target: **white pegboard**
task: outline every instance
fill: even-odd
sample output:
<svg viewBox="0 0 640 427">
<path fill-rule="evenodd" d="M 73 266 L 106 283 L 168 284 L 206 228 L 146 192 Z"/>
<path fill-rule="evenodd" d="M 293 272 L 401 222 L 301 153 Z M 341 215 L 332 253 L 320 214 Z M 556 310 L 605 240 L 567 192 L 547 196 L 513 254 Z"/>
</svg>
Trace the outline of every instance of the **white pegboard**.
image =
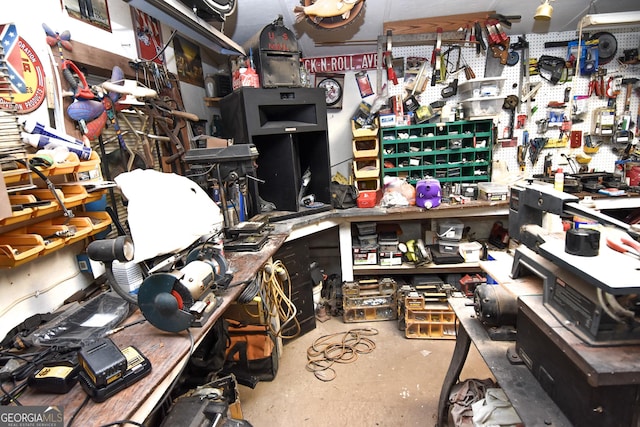
<svg viewBox="0 0 640 427">
<path fill-rule="evenodd" d="M 513 136 L 518 139 L 518 145 L 522 144 L 523 131 L 528 130 L 530 139 L 537 137 L 559 138 L 559 128 L 550 128 L 545 134 L 539 134 L 536 122 L 546 117 L 548 112 L 547 104 L 552 101 L 564 101 L 565 89 L 570 88 L 572 96 L 588 95 L 589 77 L 576 75 L 571 81 L 554 85 L 534 74 L 530 79 L 530 86 L 542 81 L 542 85 L 531 105 L 535 112 L 527 119 L 524 129 L 514 129 Z M 620 64 L 617 58 L 623 55 L 624 50 L 640 47 L 640 33 L 631 28 L 606 30 L 615 36 L 617 43 L 616 59 L 600 68 L 606 68 L 605 85 L 609 76 L 619 75 L 625 78 L 632 77 L 640 78 L 640 65 L 627 66 Z M 527 34 L 526 39 L 529 44 L 529 58 L 539 58 L 542 54 L 566 58 L 567 47 L 544 48 L 546 42 L 574 40 L 578 38 L 577 30 L 558 33 Z M 560 154 L 575 155 L 582 152 L 582 148 L 566 148 L 550 148 L 542 150 L 535 165 L 530 164 L 528 152 L 524 176 L 529 177 L 543 172 L 544 157 L 548 153 L 553 153 L 553 168 L 560 166 L 570 173 L 571 168 Z M 603 139 L 603 144 L 588 165 L 589 170 L 613 172 L 618 155 L 613 151 L 613 145 L 609 139 Z M 597 108 L 607 106 L 607 99 L 599 99 L 594 95 L 583 102 L 587 111 L 583 116 L 584 122 L 572 124 L 572 130 L 582 131 L 583 137 L 591 132 L 592 111 Z M 518 86 L 521 68 L 520 62 L 514 66 L 504 66 L 501 76 L 505 79 L 502 96 L 513 95 L 522 96 Z M 484 77 L 486 55 L 477 55 L 474 47 L 463 47 L 461 65 L 468 64 L 473 70 L 477 78 Z M 430 60 L 434 47 L 429 45 L 394 47 L 392 53 L 394 58 L 421 57 Z M 494 150 L 493 158 L 506 163 L 509 171 L 519 171 L 516 147 L 502 147 L 499 143 Z M 442 98 L 440 93 L 446 84 L 439 84 L 430 86 L 418 97 L 423 106 Z M 494 120 L 499 138 L 503 135 L 504 129 L 509 125 L 510 117 L 507 111 L 503 110 Z M 615 103 L 617 116 L 624 111 L 626 88 L 622 87 Z M 631 116 L 635 123 L 640 101 L 640 97 L 635 91 L 631 97 Z M 402 78 L 397 86 L 387 82 L 389 95 L 405 95 Z M 444 99 L 449 104 L 454 106 L 460 101 L 459 95 Z M 466 81 L 464 71 L 457 75 L 460 84 Z M 523 103 L 522 108 L 516 109 L 516 114 L 527 111 Z M 451 54 L 451 61 L 455 63 L 457 51 Z M 517 35 L 511 35 L 511 43 L 518 41 Z M 446 51 L 449 47 L 443 44 L 442 51 Z M 428 67 L 429 78 L 433 68 Z M 454 79 L 449 76 L 447 84 Z M 640 87 L 639 83 L 634 87 Z"/>
</svg>

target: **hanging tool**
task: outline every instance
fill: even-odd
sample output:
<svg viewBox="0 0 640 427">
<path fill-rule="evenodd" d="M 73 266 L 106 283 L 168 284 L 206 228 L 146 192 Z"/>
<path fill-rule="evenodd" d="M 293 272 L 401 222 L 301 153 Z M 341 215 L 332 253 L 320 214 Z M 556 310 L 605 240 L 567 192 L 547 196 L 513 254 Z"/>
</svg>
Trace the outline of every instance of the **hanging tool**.
<svg viewBox="0 0 640 427">
<path fill-rule="evenodd" d="M 509 95 L 504 100 L 502 108 L 508 111 L 510 116 L 509 127 L 508 127 L 506 140 L 512 142 L 514 140 L 513 136 L 513 132 L 515 124 L 515 110 L 518 106 L 520 102 L 518 97 L 514 95 Z"/>
<path fill-rule="evenodd" d="M 416 91 L 418 87 L 423 88 L 422 79 L 427 66 L 426 58 L 422 63 L 420 67 L 419 71 L 415 79 L 411 93 L 403 100 L 403 105 L 406 111 L 413 111 L 417 110 L 420 104 L 418 100 L 415 95 Z"/>
<path fill-rule="evenodd" d="M 521 98 L 526 95 L 525 88 L 526 87 L 528 91 L 530 78 L 529 73 L 529 44 L 524 35 L 522 36 L 518 36 L 518 42 L 510 44 L 510 48 L 514 51 L 518 50 L 522 51 L 520 62 L 519 87 L 518 87 Z M 530 98 L 527 98 L 526 103 L 526 114 L 528 118 L 531 114 L 530 107 Z M 522 108 L 522 104 L 520 104 L 520 113 L 523 113 Z"/>
<path fill-rule="evenodd" d="M 554 85 L 558 83 L 562 77 L 565 69 L 565 61 L 563 58 L 547 55 L 542 55 L 538 60 L 538 72 L 540 77 L 548 81 Z M 548 72 L 552 73 L 548 76 L 543 74 L 542 71 Z"/>
<path fill-rule="evenodd" d="M 454 76 L 461 71 L 460 65 L 461 61 L 461 48 L 458 44 L 450 48 L 445 52 L 443 56 L 447 58 L 447 63 L 449 63 L 449 58 L 451 51 L 456 50 L 458 51 L 458 56 L 456 62 L 456 66 L 455 70 L 450 74 Z M 458 86 L 458 78 L 456 77 L 450 84 L 441 91 L 441 97 L 446 98 L 453 96 L 457 94 Z"/>
<path fill-rule="evenodd" d="M 527 151 L 529 147 L 530 142 L 529 141 L 529 133 L 525 130 L 523 133 L 523 141 L 522 145 L 519 145 L 517 149 L 517 158 L 519 166 L 521 171 L 524 172 L 526 167 L 526 157 Z"/>
<path fill-rule="evenodd" d="M 623 78 L 621 84 L 626 87 L 625 98 L 624 111 L 620 121 L 621 125 L 620 128 L 623 130 L 627 130 L 631 129 L 634 125 L 631 119 L 630 102 L 631 104 L 631 96 L 633 92 L 633 86 L 640 81 L 640 79 L 633 77 Z"/>
<path fill-rule="evenodd" d="M 547 138 L 538 137 L 533 139 L 529 145 L 529 159 L 532 165 L 536 164 L 540 153 L 545 144 L 546 144 Z"/>
<path fill-rule="evenodd" d="M 397 76 L 393 68 L 392 45 L 392 30 L 387 30 L 386 37 L 386 50 L 383 54 L 387 72 L 387 79 L 393 82 L 394 86 L 398 84 Z"/>
<path fill-rule="evenodd" d="M 431 65 L 433 68 L 433 76 L 431 80 L 431 86 L 435 86 L 440 76 L 440 70 L 441 64 L 440 57 L 441 53 L 442 37 L 443 30 L 440 26 L 437 29 L 436 43 L 433 52 L 432 51 Z"/>
<path fill-rule="evenodd" d="M 479 21 L 475 21 L 474 23 L 473 30 L 474 34 L 475 32 L 475 41 L 477 41 L 476 50 L 476 54 L 478 55 L 485 52 L 487 48 L 487 46 L 484 40 L 483 34 L 482 31 L 482 27 Z"/>
<path fill-rule="evenodd" d="M 509 53 L 510 39 L 501 28 L 499 22 L 495 20 L 485 20 L 485 26 L 488 36 L 488 43 L 494 57 L 499 58 L 502 65 L 514 65 L 517 63 L 518 59 L 517 53 L 513 52 Z"/>
</svg>

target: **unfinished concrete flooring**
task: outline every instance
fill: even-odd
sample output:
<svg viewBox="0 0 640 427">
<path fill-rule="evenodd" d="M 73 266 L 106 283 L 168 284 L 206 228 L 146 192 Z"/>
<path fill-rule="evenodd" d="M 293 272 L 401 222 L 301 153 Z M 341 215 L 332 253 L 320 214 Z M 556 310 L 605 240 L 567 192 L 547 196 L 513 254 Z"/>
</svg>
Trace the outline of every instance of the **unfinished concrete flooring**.
<svg viewBox="0 0 640 427">
<path fill-rule="evenodd" d="M 324 323 L 318 322 L 315 329 L 285 344 L 282 351 L 278 373 L 274 381 L 258 383 L 254 390 L 244 386 L 239 386 L 240 400 L 244 416 L 254 427 L 301 426 L 434 426 L 436 421 L 437 405 L 443 379 L 450 362 L 455 344 L 455 340 L 407 339 L 398 326 L 397 321 L 386 321 L 359 323 L 343 323 L 342 318 L 332 318 Z M 349 331 L 358 328 L 373 328 L 378 331 L 377 335 L 368 336 L 375 344 L 375 348 L 369 354 L 360 354 L 353 363 L 335 364 L 335 379 L 325 382 L 318 379 L 306 368 L 308 348 L 321 336 Z M 473 345 L 460 379 L 492 377 L 490 371 L 477 352 Z"/>
</svg>

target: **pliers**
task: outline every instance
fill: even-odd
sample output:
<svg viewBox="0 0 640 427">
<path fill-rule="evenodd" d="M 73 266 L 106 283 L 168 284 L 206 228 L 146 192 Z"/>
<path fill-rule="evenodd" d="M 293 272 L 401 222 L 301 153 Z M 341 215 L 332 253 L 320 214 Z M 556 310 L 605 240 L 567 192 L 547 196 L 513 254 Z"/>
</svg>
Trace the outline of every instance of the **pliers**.
<svg viewBox="0 0 640 427">
<path fill-rule="evenodd" d="M 629 253 L 636 256 L 636 257 L 640 258 L 640 244 L 629 237 L 623 236 L 616 240 L 609 237 L 606 238 L 606 243 L 608 247 L 618 252 L 623 253 Z"/>
</svg>

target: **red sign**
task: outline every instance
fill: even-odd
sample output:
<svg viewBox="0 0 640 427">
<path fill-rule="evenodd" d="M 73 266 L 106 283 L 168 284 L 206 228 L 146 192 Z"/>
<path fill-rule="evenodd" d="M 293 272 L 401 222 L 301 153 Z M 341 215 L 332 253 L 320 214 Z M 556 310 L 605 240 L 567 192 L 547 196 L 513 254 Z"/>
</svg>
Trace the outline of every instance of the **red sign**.
<svg viewBox="0 0 640 427">
<path fill-rule="evenodd" d="M 11 89 L 10 93 L 0 93 L 0 109 L 16 109 L 18 114 L 23 114 L 36 110 L 43 102 L 46 94 L 45 85 L 45 74 L 43 66 L 35 52 L 27 42 L 18 36 L 15 24 L 0 25 L 0 40 L 4 49 L 6 64 L 6 72 Z"/>
<path fill-rule="evenodd" d="M 136 34 L 136 42 L 140 59 L 150 60 L 154 58 L 154 63 L 163 64 L 164 55 L 161 53 L 163 47 L 161 29 L 159 21 L 143 12 L 131 7 L 133 23 Z"/>
<path fill-rule="evenodd" d="M 343 55 L 309 58 L 303 58 L 303 62 L 306 69 L 309 73 L 315 73 L 340 72 L 373 69 L 377 69 L 377 53 L 368 53 L 364 54 Z"/>
</svg>

